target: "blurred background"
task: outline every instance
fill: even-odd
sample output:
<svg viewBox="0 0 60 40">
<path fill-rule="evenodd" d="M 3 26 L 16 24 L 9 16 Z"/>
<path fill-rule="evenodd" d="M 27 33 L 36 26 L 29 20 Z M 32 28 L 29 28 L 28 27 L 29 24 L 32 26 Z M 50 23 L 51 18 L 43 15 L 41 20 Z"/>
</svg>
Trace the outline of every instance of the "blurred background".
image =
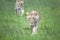
<svg viewBox="0 0 60 40">
<path fill-rule="evenodd" d="M 25 12 L 24 16 L 21 17 L 20 15 L 16 15 L 15 8 L 15 4 L 16 0 L 0 0 L 0 40 L 60 40 L 60 0 L 24 0 L 24 8 Z M 31 12 L 33 10 L 39 10 L 41 15 L 41 19 L 38 31 L 38 34 L 37 34 L 33 36 L 31 36 L 31 32 L 29 27 L 30 27 L 26 17 L 26 13 L 27 11 Z"/>
</svg>

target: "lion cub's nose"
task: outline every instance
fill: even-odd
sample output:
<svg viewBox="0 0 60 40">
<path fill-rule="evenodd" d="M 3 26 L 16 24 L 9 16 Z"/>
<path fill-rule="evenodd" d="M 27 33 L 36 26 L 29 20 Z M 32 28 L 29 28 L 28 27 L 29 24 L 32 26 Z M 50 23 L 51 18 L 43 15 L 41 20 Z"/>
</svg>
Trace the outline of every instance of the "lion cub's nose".
<svg viewBox="0 0 60 40">
<path fill-rule="evenodd" d="M 31 24 L 33 24 L 32 22 Z"/>
</svg>

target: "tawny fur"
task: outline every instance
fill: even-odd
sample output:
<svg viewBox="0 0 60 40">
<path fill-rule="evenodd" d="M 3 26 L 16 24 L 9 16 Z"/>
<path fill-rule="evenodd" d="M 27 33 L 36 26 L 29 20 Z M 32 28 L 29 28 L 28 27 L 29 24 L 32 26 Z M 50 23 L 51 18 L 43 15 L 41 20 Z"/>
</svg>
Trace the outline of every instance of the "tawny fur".
<svg viewBox="0 0 60 40">
<path fill-rule="evenodd" d="M 32 35 L 36 33 L 38 29 L 40 18 L 40 14 L 39 16 L 40 13 L 38 11 L 34 10 L 32 11 L 30 12 L 32 13 L 27 12 L 27 18 L 29 22 L 32 32 Z"/>
<path fill-rule="evenodd" d="M 16 13 L 19 15 L 23 16 L 24 14 L 24 0 L 16 0 L 15 9 L 16 9 Z"/>
</svg>

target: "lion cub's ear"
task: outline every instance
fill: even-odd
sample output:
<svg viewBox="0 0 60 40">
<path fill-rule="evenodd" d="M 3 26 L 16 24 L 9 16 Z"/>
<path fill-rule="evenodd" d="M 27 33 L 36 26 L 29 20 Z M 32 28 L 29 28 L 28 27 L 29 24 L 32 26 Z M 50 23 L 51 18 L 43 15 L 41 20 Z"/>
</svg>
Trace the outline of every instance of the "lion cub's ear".
<svg viewBox="0 0 60 40">
<path fill-rule="evenodd" d="M 29 16 L 30 15 L 29 12 L 26 12 L 26 15 Z"/>
<path fill-rule="evenodd" d="M 28 19 L 32 16 L 31 15 L 29 12 L 26 12 L 26 15 Z"/>
</svg>

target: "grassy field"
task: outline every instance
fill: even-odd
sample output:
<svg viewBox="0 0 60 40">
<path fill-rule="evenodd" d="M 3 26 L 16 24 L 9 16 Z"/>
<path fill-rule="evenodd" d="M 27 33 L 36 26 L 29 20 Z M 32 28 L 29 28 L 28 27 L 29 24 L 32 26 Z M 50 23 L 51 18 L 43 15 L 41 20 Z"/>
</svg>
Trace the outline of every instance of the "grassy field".
<svg viewBox="0 0 60 40">
<path fill-rule="evenodd" d="M 0 40 L 60 40 L 60 0 L 24 0 L 25 4 L 25 12 L 24 16 L 20 17 L 22 16 L 16 15 L 15 10 L 15 0 L 0 0 Z M 41 14 L 41 19 L 38 31 L 38 34 L 31 36 L 31 32 L 29 27 L 30 27 L 27 20 L 26 16 L 26 12 L 29 11 L 29 12 L 33 10 L 39 10 Z"/>
</svg>

